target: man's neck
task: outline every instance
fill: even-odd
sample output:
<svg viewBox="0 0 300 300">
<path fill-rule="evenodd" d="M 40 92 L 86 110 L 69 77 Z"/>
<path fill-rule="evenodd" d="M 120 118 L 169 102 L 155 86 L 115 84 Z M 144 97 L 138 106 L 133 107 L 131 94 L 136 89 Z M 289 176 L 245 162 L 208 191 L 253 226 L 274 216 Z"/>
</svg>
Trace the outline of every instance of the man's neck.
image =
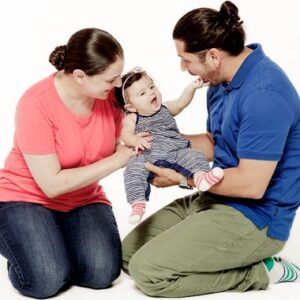
<svg viewBox="0 0 300 300">
<path fill-rule="evenodd" d="M 224 81 L 229 83 L 230 82 L 231 82 L 233 78 L 245 60 L 251 53 L 253 50 L 249 48 L 245 47 L 241 53 L 237 56 L 233 56 L 225 55 L 223 59 L 222 70 L 223 68 L 224 76 Z"/>
</svg>

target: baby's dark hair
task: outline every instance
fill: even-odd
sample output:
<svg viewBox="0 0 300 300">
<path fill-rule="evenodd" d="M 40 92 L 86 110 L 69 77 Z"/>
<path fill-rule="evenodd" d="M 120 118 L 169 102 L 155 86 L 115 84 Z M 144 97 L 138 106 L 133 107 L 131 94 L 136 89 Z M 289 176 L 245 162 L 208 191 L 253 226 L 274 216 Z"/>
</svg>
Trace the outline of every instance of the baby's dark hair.
<svg viewBox="0 0 300 300">
<path fill-rule="evenodd" d="M 122 76 L 122 86 L 120 87 L 116 87 L 115 89 L 115 93 L 116 103 L 118 107 L 124 110 L 124 105 L 128 103 L 127 102 L 125 98 L 124 100 L 125 94 L 125 90 L 131 86 L 134 82 L 138 81 L 143 77 L 148 75 L 146 72 L 141 69 L 139 70 L 136 68 L 128 72 Z"/>
</svg>

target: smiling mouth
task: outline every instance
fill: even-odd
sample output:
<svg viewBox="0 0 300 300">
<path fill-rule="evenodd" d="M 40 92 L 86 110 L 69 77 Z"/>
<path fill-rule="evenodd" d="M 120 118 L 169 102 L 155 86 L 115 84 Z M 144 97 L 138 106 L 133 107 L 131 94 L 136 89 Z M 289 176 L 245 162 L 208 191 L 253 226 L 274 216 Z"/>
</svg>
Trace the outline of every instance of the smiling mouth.
<svg viewBox="0 0 300 300">
<path fill-rule="evenodd" d="M 151 100 L 151 104 L 156 105 L 157 105 L 158 101 L 157 102 L 157 97 L 156 97 Z"/>
</svg>

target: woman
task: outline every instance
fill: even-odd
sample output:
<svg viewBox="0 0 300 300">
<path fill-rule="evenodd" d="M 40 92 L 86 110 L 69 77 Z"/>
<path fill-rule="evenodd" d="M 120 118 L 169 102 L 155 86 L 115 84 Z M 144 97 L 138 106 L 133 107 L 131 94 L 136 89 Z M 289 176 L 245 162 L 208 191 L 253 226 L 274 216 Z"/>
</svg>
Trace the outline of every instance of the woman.
<svg viewBox="0 0 300 300">
<path fill-rule="evenodd" d="M 118 144 L 122 114 L 114 105 L 113 88 L 121 85 L 121 75 L 124 64 L 122 47 L 109 33 L 95 28 L 87 28 L 79 31 L 72 35 L 66 46 L 57 46 L 48 59 L 58 71 L 29 88 L 20 99 L 16 113 L 16 127 L 13 147 L 6 160 L 4 169 L 0 170 L 0 252 L 8 261 L 8 273 L 13 286 L 25 295 L 38 298 L 50 297 L 58 292 L 62 287 L 71 282 L 78 285 L 94 288 L 107 288 L 119 276 L 121 263 L 121 249 L 119 235 L 111 205 L 98 181 L 126 164 L 130 157 L 134 155 L 134 151 Z"/>
</svg>

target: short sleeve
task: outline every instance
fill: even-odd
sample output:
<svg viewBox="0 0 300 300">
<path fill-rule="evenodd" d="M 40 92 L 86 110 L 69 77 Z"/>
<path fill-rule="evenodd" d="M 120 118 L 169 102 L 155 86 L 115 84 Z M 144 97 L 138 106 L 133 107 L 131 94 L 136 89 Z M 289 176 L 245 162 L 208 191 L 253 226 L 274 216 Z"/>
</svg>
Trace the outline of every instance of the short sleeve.
<svg viewBox="0 0 300 300">
<path fill-rule="evenodd" d="M 289 131 L 294 119 L 294 114 L 292 108 L 287 100 L 283 96 L 276 92 L 268 90 L 261 90 L 250 94 L 241 105 L 240 110 L 240 128 L 237 143 L 237 150 L 239 158 L 266 160 L 272 160 L 277 161 L 281 158 L 285 145 Z"/>
<path fill-rule="evenodd" d="M 15 139 L 17 145 L 22 153 L 40 155 L 45 154 L 56 153 L 55 141 L 54 128 L 45 109 L 35 98 L 22 98 L 17 106 L 15 124 L 16 124 Z"/>
</svg>

